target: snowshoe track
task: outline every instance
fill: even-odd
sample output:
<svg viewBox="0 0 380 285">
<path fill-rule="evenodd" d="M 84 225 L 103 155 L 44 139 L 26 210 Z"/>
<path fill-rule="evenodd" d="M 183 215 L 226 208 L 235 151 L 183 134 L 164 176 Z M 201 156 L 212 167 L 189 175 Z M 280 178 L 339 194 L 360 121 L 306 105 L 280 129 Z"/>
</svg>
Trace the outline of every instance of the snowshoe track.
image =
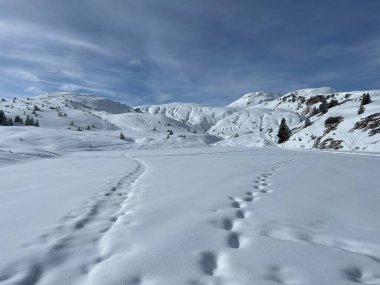
<svg viewBox="0 0 380 285">
<path fill-rule="evenodd" d="M 83 208 L 65 216 L 61 224 L 57 226 L 55 231 L 51 233 L 43 235 L 37 242 L 28 246 L 40 248 L 38 258 L 34 257 L 26 257 L 26 261 L 21 262 L 15 261 L 4 268 L 0 269 L 0 284 L 34 285 L 40 283 L 47 284 L 58 281 L 50 281 L 49 276 L 44 277 L 44 270 L 48 268 L 49 273 L 53 270 L 61 270 L 70 272 L 79 271 L 84 276 L 89 273 L 92 267 L 106 260 L 98 252 L 98 244 L 101 238 L 107 233 L 123 214 L 122 208 L 126 205 L 130 194 L 134 191 L 134 185 L 145 171 L 145 165 L 136 159 L 132 159 L 136 164 L 135 170 L 118 179 L 113 186 L 106 191 L 98 194 L 90 199 Z M 78 281 L 72 280 L 68 277 L 64 284 L 71 284 Z M 81 258 L 76 254 L 77 249 L 85 257 Z M 73 276 L 77 274 L 66 274 L 70 276 Z M 132 284 L 140 284 L 136 282 Z"/>
<path fill-rule="evenodd" d="M 231 218 L 227 217 L 224 218 L 218 223 L 220 228 L 228 232 L 226 236 L 226 248 L 233 250 L 240 250 L 243 246 L 241 241 L 241 237 L 244 236 L 244 233 L 237 232 L 234 228 L 235 223 L 239 221 L 241 222 L 248 218 L 249 214 L 243 209 L 253 205 L 254 202 L 259 200 L 260 196 L 262 196 L 272 192 L 270 178 L 285 165 L 294 160 L 294 157 L 288 160 L 276 164 L 268 170 L 263 172 L 253 180 L 254 184 L 253 187 L 255 191 L 246 191 L 242 197 L 238 197 L 228 196 L 227 199 L 232 200 L 230 207 L 234 209 L 235 213 L 235 216 Z M 221 255 L 212 251 L 206 251 L 201 253 L 200 266 L 201 269 L 205 275 L 215 276 L 218 269 L 218 259 L 217 257 Z"/>
</svg>

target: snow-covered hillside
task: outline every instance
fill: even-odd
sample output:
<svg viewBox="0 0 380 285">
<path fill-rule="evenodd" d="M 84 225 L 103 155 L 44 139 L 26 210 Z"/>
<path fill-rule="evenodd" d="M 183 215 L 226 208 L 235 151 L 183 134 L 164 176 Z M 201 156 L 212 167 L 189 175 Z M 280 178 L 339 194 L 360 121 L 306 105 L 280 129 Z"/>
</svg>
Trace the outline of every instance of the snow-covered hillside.
<svg viewBox="0 0 380 285">
<path fill-rule="evenodd" d="M 273 92 L 261 91 L 257 91 L 259 92 L 248 93 L 244 95 L 240 98 L 228 105 L 228 107 L 245 107 L 258 105 L 264 102 L 272 101 L 276 99 L 281 96 L 281 94 L 271 93 Z"/>
<path fill-rule="evenodd" d="M 53 284 L 82 285 L 122 284 L 133 285 L 168 284 L 217 285 L 278 284 L 319 285 L 379 284 L 380 235 L 378 222 L 380 197 L 375 177 L 380 166 L 379 152 L 380 138 L 379 91 L 368 91 L 373 101 L 365 106 L 362 114 L 356 114 L 364 91 L 321 94 L 319 89 L 285 95 L 272 101 L 244 107 L 208 107 L 195 104 L 172 103 L 163 105 L 131 107 L 97 97 L 63 93 L 47 94 L 32 98 L 0 101 L 0 108 L 8 119 L 33 117 L 33 125 L 24 125 L 20 121 L 11 126 L 0 126 L 0 285 L 49 285 Z M 278 148 L 276 132 L 283 117 L 292 131 L 292 135 L 282 148 L 300 148 L 296 150 Z M 355 155 L 308 150 L 312 147 L 354 151 Z M 325 102 L 328 106 L 324 113 L 318 110 Z M 311 124 L 304 128 L 306 115 Z"/>
<path fill-rule="evenodd" d="M 291 92 L 273 101 L 260 105 L 277 110 L 290 110 L 299 114 L 302 119 L 301 123 L 293 128 L 290 140 L 283 145 L 286 147 L 332 149 L 338 149 L 352 151 L 357 151 L 361 150 L 370 151 L 380 151 L 380 133 L 377 128 L 380 123 L 379 116 L 375 116 L 380 113 L 380 90 L 337 92 L 331 88 L 325 87 L 314 89 L 304 89 Z M 362 96 L 367 93 L 371 95 L 372 101 L 370 104 L 366 105 L 362 114 L 358 114 Z M 340 118 L 337 124 L 329 125 L 328 122 L 329 118 Z M 327 109 L 325 113 L 319 111 L 320 107 L 325 102 Z M 312 125 L 305 127 L 304 119 L 308 117 Z"/>
<path fill-rule="evenodd" d="M 284 118 L 292 133 L 290 139 L 281 146 L 291 148 L 302 148 L 337 149 L 345 151 L 380 151 L 380 136 L 378 130 L 379 119 L 377 115 L 380 111 L 380 90 L 339 92 L 327 87 L 312 89 L 303 89 L 291 92 L 277 98 L 276 94 L 268 92 L 259 92 L 247 94 L 226 107 L 211 107 L 188 103 L 176 103 L 132 107 L 99 97 L 65 93 L 46 94 L 32 98 L 11 100 L 0 102 L 0 110 L 4 111 L 6 116 L 13 119 L 18 115 L 24 120 L 28 116 L 39 122 L 40 128 L 50 131 L 33 130 L 18 123 L 9 130 L 3 131 L 18 134 L 24 133 L 24 138 L 33 133 L 42 132 L 40 138 L 52 133 L 56 130 L 70 141 L 70 136 L 82 137 L 89 141 L 88 145 L 98 144 L 94 141 L 98 132 L 105 132 L 117 139 L 119 132 L 124 132 L 128 143 L 136 144 L 143 148 L 159 145 L 169 147 L 191 145 L 198 142 L 199 146 L 214 144 L 227 146 L 276 146 L 278 141 L 277 135 L 280 121 Z M 372 102 L 365 106 L 364 112 L 358 115 L 358 109 L 364 92 L 371 94 Z M 339 117 L 339 123 L 331 125 L 325 122 Z M 319 112 L 323 103 L 327 106 L 325 112 Z M 311 122 L 305 127 L 306 117 Z M 82 136 L 76 132 L 81 130 Z"/>
</svg>

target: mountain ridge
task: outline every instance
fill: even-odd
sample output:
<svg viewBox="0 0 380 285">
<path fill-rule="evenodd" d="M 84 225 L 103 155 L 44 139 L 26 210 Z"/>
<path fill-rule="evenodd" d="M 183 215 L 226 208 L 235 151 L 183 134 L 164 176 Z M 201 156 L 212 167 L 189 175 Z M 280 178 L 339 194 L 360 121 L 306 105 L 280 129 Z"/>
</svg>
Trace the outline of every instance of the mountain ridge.
<svg viewBox="0 0 380 285">
<path fill-rule="evenodd" d="M 366 91 L 337 92 L 331 87 L 298 89 L 280 96 L 274 93 L 266 92 L 249 93 L 225 107 L 211 107 L 194 103 L 182 103 L 176 102 L 158 105 L 147 105 L 133 107 L 98 96 L 61 92 L 51 93 L 25 99 L 7 100 L 0 102 L 0 108 L 10 117 L 31 115 L 39 120 L 41 128 L 59 129 L 68 128 L 74 121 L 74 126 L 95 131 L 105 131 L 109 132 L 122 131 L 130 136 L 130 140 L 137 143 L 149 141 L 157 144 L 168 145 L 167 132 L 171 128 L 175 135 L 170 137 L 170 142 L 191 144 L 191 140 L 204 144 L 212 143 L 217 145 L 272 146 L 277 144 L 277 133 L 280 121 L 285 118 L 292 131 L 291 139 L 284 143 L 282 147 L 299 148 L 336 149 L 350 151 L 380 151 L 380 136 L 375 125 L 380 124 L 376 115 L 380 109 L 380 90 L 368 91 L 372 98 L 372 103 L 365 106 L 364 114 L 358 114 L 361 97 Z M 325 122 L 331 117 L 342 117 L 341 121 L 330 131 Z M 319 111 L 323 101 L 328 107 L 325 113 Z M 310 121 L 311 126 L 305 126 L 305 117 Z M 40 111 L 32 112 L 35 105 Z M 364 119 L 368 123 L 361 123 Z"/>
</svg>

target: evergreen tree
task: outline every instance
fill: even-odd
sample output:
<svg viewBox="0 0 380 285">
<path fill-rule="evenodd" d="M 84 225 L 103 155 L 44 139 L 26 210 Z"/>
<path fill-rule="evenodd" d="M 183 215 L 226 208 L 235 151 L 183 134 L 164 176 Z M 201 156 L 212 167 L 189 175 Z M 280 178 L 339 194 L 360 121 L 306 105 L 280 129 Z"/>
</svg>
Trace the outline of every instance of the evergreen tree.
<svg viewBox="0 0 380 285">
<path fill-rule="evenodd" d="M 121 131 L 120 136 L 121 141 L 122 140 L 125 140 L 125 137 L 123 133 Z"/>
<path fill-rule="evenodd" d="M 30 118 L 28 114 L 27 117 L 26 117 L 24 125 L 27 126 L 33 125 L 34 123 L 33 118 Z"/>
<path fill-rule="evenodd" d="M 288 140 L 291 134 L 291 132 L 288 126 L 287 126 L 285 118 L 282 118 L 279 128 L 277 136 L 279 139 L 278 138 L 278 143 L 282 143 Z"/>
<path fill-rule="evenodd" d="M 87 129 L 88 130 L 90 130 L 90 126 L 88 124 Z"/>
<path fill-rule="evenodd" d="M 8 118 L 6 124 L 8 126 L 13 126 L 13 123 L 12 118 Z"/>
<path fill-rule="evenodd" d="M 327 113 L 328 109 L 328 105 L 326 100 L 324 99 L 321 103 L 319 107 L 319 111 L 323 114 Z"/>
<path fill-rule="evenodd" d="M 357 114 L 359 115 L 363 113 L 364 113 L 365 109 L 363 105 L 361 104 L 358 110 L 358 113 Z"/>
<path fill-rule="evenodd" d="M 171 130 L 170 129 L 169 135 L 173 135 L 173 131 Z"/>
<path fill-rule="evenodd" d="M 39 121 L 37 119 L 34 125 L 35 127 L 39 127 Z"/>
<path fill-rule="evenodd" d="M 24 124 L 23 123 L 23 119 L 18 115 L 16 115 L 14 121 L 16 123 Z"/>
<path fill-rule="evenodd" d="M 3 110 L 0 110 L 0 125 L 5 125 L 7 121 L 7 118 Z"/>
<path fill-rule="evenodd" d="M 370 96 L 369 93 L 364 93 L 362 97 L 361 105 L 365 105 L 371 103 L 372 101 Z"/>
<path fill-rule="evenodd" d="M 331 108 L 336 106 L 339 105 L 338 101 L 336 99 L 332 99 L 328 104 L 328 108 Z"/>
</svg>

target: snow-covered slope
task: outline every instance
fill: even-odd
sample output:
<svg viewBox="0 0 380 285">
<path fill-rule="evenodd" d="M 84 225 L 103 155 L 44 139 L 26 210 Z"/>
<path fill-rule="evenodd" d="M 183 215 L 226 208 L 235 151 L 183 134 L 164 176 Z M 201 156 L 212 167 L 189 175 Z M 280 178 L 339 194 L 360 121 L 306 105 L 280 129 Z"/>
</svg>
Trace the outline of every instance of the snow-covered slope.
<svg viewBox="0 0 380 285">
<path fill-rule="evenodd" d="M 254 106 L 262 103 L 265 102 L 274 100 L 281 96 L 280 94 L 264 91 L 256 91 L 258 92 L 248 93 L 244 95 L 240 98 L 228 105 L 228 107 L 240 107 L 242 108 L 250 106 Z"/>
<path fill-rule="evenodd" d="M 224 147 L 161 150 L 159 146 L 152 150 L 127 150 L 111 151 L 107 148 L 90 152 L 77 151 L 55 159 L 47 159 L 0 167 L 0 285 L 50 285 L 54 284 L 77 285 L 92 285 L 115 284 L 138 285 L 160 284 L 171 285 L 194 284 L 244 285 L 253 284 L 268 285 L 281 284 L 320 285 L 379 284 L 380 234 L 378 218 L 380 194 L 376 177 L 380 164 L 379 157 L 341 155 L 311 151 L 305 152 L 276 149 Z"/>
<path fill-rule="evenodd" d="M 194 104 L 175 103 L 157 106 L 147 106 L 134 109 L 94 97 L 71 94 L 51 94 L 28 99 L 1 101 L 0 107 L 10 119 L 19 114 L 24 120 L 28 116 L 39 120 L 40 126 L 0 126 L 0 285 L 49 285 L 53 284 L 82 285 L 120 284 L 133 285 L 166 284 L 213 285 L 278 284 L 318 285 L 379 284 L 380 236 L 378 217 L 380 194 L 376 177 L 380 164 L 380 160 L 375 153 L 363 155 L 338 154 L 313 150 L 303 151 L 276 148 L 278 124 L 284 117 L 294 133 L 283 148 L 332 147 L 342 145 L 344 150 L 379 152 L 380 137 L 379 91 L 369 91 L 373 102 L 366 105 L 363 114 L 357 113 L 363 91 L 328 94 L 310 93 L 307 97 L 289 94 L 273 101 L 246 107 L 207 107 Z M 312 111 L 324 100 L 329 104 L 335 99 L 325 114 Z M 311 125 L 304 128 L 304 115 L 310 116 Z M 120 132 L 125 134 L 126 140 L 120 140 Z"/>
<path fill-rule="evenodd" d="M 367 151 L 380 151 L 380 135 L 378 131 L 374 131 L 377 125 L 380 125 L 380 115 L 375 115 L 380 113 L 380 90 L 338 92 L 334 89 L 330 87 L 316 88 L 302 89 L 290 92 L 278 98 L 271 101 L 266 101 L 259 104 L 247 106 L 245 109 L 250 112 L 254 109 L 259 110 L 263 108 L 270 109 L 274 111 L 285 110 L 291 111 L 297 113 L 300 117 L 301 122 L 297 125 L 288 124 L 292 130 L 292 135 L 289 141 L 284 144 L 285 147 L 300 148 L 339 149 L 341 150 L 352 151 L 364 150 Z M 358 114 L 361 99 L 364 93 L 369 93 L 373 102 L 365 106 L 365 110 L 363 114 Z M 324 124 L 331 117 L 342 117 L 342 122 L 333 126 L 333 130 Z M 326 113 L 320 112 L 319 108 L 324 101 L 328 109 Z M 304 119 L 308 117 L 313 125 L 305 127 Z M 271 141 L 276 141 L 276 134 L 274 134 Z M 244 96 L 235 102 L 244 101 Z"/>
<path fill-rule="evenodd" d="M 189 124 L 197 128 L 202 131 L 207 130 L 221 120 L 236 112 L 237 110 L 232 108 L 214 107 L 208 107 L 201 105 L 197 104 L 185 103 L 172 103 L 168 104 L 160 105 L 155 105 L 143 106 L 139 107 L 142 111 L 151 114 L 161 114 L 166 117 L 171 118 L 178 121 Z"/>
<path fill-rule="evenodd" d="M 55 93 L 50 93 L 42 95 L 35 97 L 37 99 L 44 100 L 48 102 L 55 103 L 59 106 L 61 105 L 62 101 L 64 101 L 66 105 L 70 104 L 72 106 L 79 109 L 84 109 L 93 110 L 104 111 L 108 113 L 116 114 L 130 112 L 135 111 L 131 107 L 124 104 L 107 99 L 100 97 L 92 95 L 84 94 L 75 94 L 64 92 L 57 92 Z"/>
<path fill-rule="evenodd" d="M 380 110 L 380 90 L 365 91 L 337 92 L 329 87 L 311 89 L 303 89 L 290 92 L 278 98 L 272 92 L 258 92 L 246 95 L 226 107 L 209 107 L 197 104 L 185 103 L 140 106 L 135 108 L 100 97 L 65 93 L 46 94 L 32 98 L 11 100 L 0 102 L 0 108 L 9 117 L 14 118 L 17 114 L 25 120 L 28 115 L 39 122 L 40 128 L 54 130 L 69 136 L 78 130 L 96 136 L 96 131 L 114 132 L 112 136 L 118 137 L 117 132 L 123 131 L 127 136 L 129 142 L 133 142 L 143 147 L 160 144 L 168 147 L 197 144 L 204 145 L 215 143 L 219 145 L 260 146 L 276 146 L 279 123 L 284 118 L 292 132 L 291 139 L 282 146 L 293 148 L 304 148 L 337 149 L 349 151 L 380 151 L 380 133 L 373 130 L 380 121 L 376 115 Z M 363 92 L 369 92 L 373 102 L 367 105 L 363 114 L 357 114 Z M 342 117 L 342 122 L 333 126 L 333 131 L 324 124 L 331 117 Z M 14 126 L 19 134 L 26 128 L 25 136 L 39 131 L 30 132 L 30 127 Z M 324 113 L 318 110 L 324 101 L 329 109 Z M 304 121 L 307 116 L 311 120 L 311 125 L 305 127 Z M 266 101 L 274 97 L 273 101 Z"/>
<path fill-rule="evenodd" d="M 226 140 L 223 145 L 242 145 L 242 142 L 246 142 L 250 146 L 266 146 L 268 140 L 278 140 L 275 136 L 282 118 L 286 118 L 290 126 L 294 126 L 300 123 L 300 116 L 296 113 L 288 110 L 254 109 L 247 109 L 236 107 L 207 107 L 195 104 L 170 103 L 172 104 L 144 106 L 138 107 L 144 112 L 149 114 L 160 115 L 171 118 L 184 124 L 186 127 L 218 136 Z M 267 134 L 270 138 L 264 139 L 261 134 Z M 236 138 L 244 135 L 244 139 L 236 139 Z"/>
</svg>

